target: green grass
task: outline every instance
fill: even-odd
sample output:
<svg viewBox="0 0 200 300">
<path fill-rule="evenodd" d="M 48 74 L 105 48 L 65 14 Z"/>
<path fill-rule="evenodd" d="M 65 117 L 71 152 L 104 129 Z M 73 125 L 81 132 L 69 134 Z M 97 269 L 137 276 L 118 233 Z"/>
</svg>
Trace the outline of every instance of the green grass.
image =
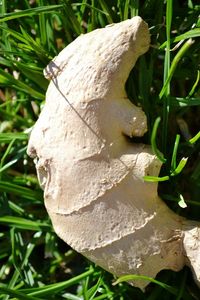
<svg viewBox="0 0 200 300">
<path fill-rule="evenodd" d="M 199 158 L 200 144 L 199 126 L 200 122 L 200 89 L 199 52 L 200 22 L 198 18 L 200 8 L 199 1 L 121 0 L 83 0 L 79 1 L 59 0 L 18 0 L 12 1 L 2 0 L 0 7 L 0 30 L 1 34 L 0 45 L 0 161 L 0 300 L 15 299 L 87 299 L 113 299 L 162 300 L 199 299 L 200 292 L 193 281 L 190 270 L 185 268 L 180 272 L 162 271 L 143 292 L 125 283 L 123 277 L 114 284 L 116 278 L 92 264 L 61 241 L 54 232 L 44 206 L 42 193 L 38 184 L 33 163 L 26 153 L 28 136 L 43 106 L 48 82 L 43 76 L 42 70 L 55 55 L 79 35 L 114 22 L 118 22 L 139 14 L 148 22 L 151 34 L 151 47 L 148 53 L 141 57 L 132 71 L 126 85 L 127 93 L 133 102 L 142 106 L 148 118 L 149 132 L 143 137 L 143 142 L 152 144 L 152 149 L 163 163 L 159 177 L 146 177 L 150 181 L 159 181 L 159 194 L 174 211 L 190 219 L 200 220 L 200 162 Z M 143 273 L 143 279 L 148 280 Z M 134 280 L 138 276 L 133 274 Z"/>
</svg>

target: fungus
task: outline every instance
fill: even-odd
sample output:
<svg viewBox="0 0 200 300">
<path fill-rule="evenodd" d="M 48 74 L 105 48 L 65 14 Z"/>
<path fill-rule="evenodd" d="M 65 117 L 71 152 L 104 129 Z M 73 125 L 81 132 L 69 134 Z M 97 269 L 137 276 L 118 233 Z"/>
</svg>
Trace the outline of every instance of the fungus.
<svg viewBox="0 0 200 300">
<path fill-rule="evenodd" d="M 80 36 L 51 61 L 45 71 L 45 76 L 51 80 L 46 95 L 46 102 L 38 120 L 32 131 L 28 147 L 28 154 L 35 159 L 38 176 L 41 186 L 44 190 L 45 205 L 52 222 L 54 229 L 58 236 L 73 248 L 103 268 L 117 276 L 132 274 L 141 274 L 154 278 L 159 271 L 166 269 L 178 271 L 186 264 L 192 268 L 196 282 L 200 280 L 199 247 L 199 229 L 195 222 L 188 221 L 171 211 L 157 195 L 157 183 L 144 182 L 143 177 L 147 175 L 158 176 L 161 164 L 147 145 L 130 143 L 127 137 L 142 136 L 147 131 L 146 117 L 142 109 L 131 103 L 125 92 L 125 83 L 131 70 L 139 56 L 149 49 L 150 37 L 147 24 L 138 16 L 120 23 L 111 25 Z M 131 283 L 143 289 L 149 282 L 140 280 Z"/>
</svg>

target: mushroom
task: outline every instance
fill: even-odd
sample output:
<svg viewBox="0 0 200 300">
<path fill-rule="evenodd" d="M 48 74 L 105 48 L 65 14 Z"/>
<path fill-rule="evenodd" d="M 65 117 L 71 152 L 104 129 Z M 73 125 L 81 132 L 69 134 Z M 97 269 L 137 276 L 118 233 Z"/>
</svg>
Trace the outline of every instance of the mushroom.
<svg viewBox="0 0 200 300">
<path fill-rule="evenodd" d="M 157 195 L 157 183 L 145 182 L 142 178 L 147 175 L 158 176 L 161 166 L 160 162 L 152 152 L 150 146 L 131 143 L 127 137 L 143 136 L 147 129 L 146 117 L 141 108 L 134 105 L 127 97 L 125 89 L 125 83 L 131 70 L 139 56 L 149 50 L 150 38 L 147 24 L 139 17 L 135 17 L 80 36 L 63 50 L 50 62 L 45 71 L 45 76 L 51 80 L 46 95 L 46 102 L 38 120 L 35 125 L 31 135 L 28 147 L 28 154 L 35 159 L 37 172 L 40 184 L 44 191 L 45 205 L 52 222 L 54 229 L 58 236 L 73 248 L 106 270 L 118 276 L 130 274 L 141 274 L 154 278 L 158 272 L 164 269 L 179 271 L 185 264 L 191 267 L 197 283 L 200 279 L 199 248 L 199 228 L 195 222 L 188 221 L 171 211 L 163 201 Z M 138 280 L 131 283 L 142 289 L 147 285 L 148 281 Z"/>
</svg>

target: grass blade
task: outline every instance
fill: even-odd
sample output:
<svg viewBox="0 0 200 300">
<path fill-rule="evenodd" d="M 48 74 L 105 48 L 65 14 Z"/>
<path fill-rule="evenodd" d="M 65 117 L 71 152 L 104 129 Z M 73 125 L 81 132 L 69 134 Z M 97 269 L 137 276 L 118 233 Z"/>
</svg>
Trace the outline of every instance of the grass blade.
<svg viewBox="0 0 200 300">
<path fill-rule="evenodd" d="M 14 194 L 26 199 L 31 200 L 34 202 L 41 201 L 43 200 L 42 192 L 40 191 L 35 191 L 29 188 L 25 187 L 9 182 L 4 181 L 0 181 L 0 191 Z"/>
<path fill-rule="evenodd" d="M 181 42 L 180 41 L 192 38 L 199 37 L 200 35 L 200 28 L 196 28 L 191 30 L 190 30 L 176 37 L 171 39 L 170 41 L 171 45 L 173 43 Z M 166 46 L 167 42 L 165 42 L 158 48 L 160 49 L 164 49 Z"/>
<path fill-rule="evenodd" d="M 175 107 L 179 107 L 181 108 L 183 107 L 198 106 L 200 105 L 200 98 L 185 98 L 173 97 L 169 97 L 169 99 L 171 106 Z"/>
<path fill-rule="evenodd" d="M 62 1 L 64 5 L 63 7 L 66 15 L 68 18 L 71 24 L 71 26 L 78 36 L 79 35 L 82 33 L 82 29 L 81 26 L 78 21 L 71 4 L 69 0 L 62 0 Z"/>
<path fill-rule="evenodd" d="M 103 0 L 99 0 L 99 3 L 102 8 L 102 10 L 106 13 L 106 17 L 109 24 L 114 23 L 113 18 L 112 14 L 113 15 L 112 11 L 110 7 L 107 3 L 107 2 Z"/>
<path fill-rule="evenodd" d="M 124 20 L 128 19 L 129 8 L 129 4 L 130 0 L 125 0 L 124 9 L 124 14 L 123 18 Z"/>
<path fill-rule="evenodd" d="M 151 144 L 153 152 L 162 163 L 165 163 L 166 161 L 166 160 L 163 155 L 160 151 L 157 146 L 156 140 L 158 127 L 161 120 L 161 118 L 159 117 L 155 120 L 154 124 L 151 137 Z"/>
<path fill-rule="evenodd" d="M 192 97 L 193 93 L 194 94 L 196 87 L 197 87 L 200 80 L 200 70 L 198 70 L 197 73 L 197 77 L 195 82 L 190 91 L 188 95 L 189 98 Z"/>
<path fill-rule="evenodd" d="M 39 288 L 35 288 L 33 292 L 30 291 L 33 289 L 26 289 L 20 290 L 21 292 L 28 293 L 28 295 L 33 296 L 42 297 L 51 295 L 59 292 L 77 283 L 81 280 L 89 276 L 94 273 L 94 269 L 92 268 L 89 269 L 89 270 L 81 274 L 66 281 L 44 286 Z"/>
<path fill-rule="evenodd" d="M 169 100 L 168 96 L 170 95 L 170 82 L 166 83 L 166 81 L 169 75 L 170 65 L 170 38 L 171 30 L 172 14 L 173 8 L 172 4 L 172 0 L 167 0 L 166 5 L 166 39 L 167 37 L 166 46 L 165 56 L 164 69 L 164 85 L 166 86 L 165 91 L 165 99 L 163 107 L 163 129 L 162 146 L 163 152 L 166 153 L 167 138 L 169 110 L 170 110 Z"/>
<path fill-rule="evenodd" d="M 130 6 L 131 16 L 132 17 L 140 15 L 139 14 L 139 8 L 140 4 L 139 6 L 139 0 L 131 0 Z"/>
<path fill-rule="evenodd" d="M 194 144 L 200 137 L 200 130 L 194 137 L 189 140 L 190 145 L 191 144 Z"/>
<path fill-rule="evenodd" d="M 149 182 L 162 182 L 167 181 L 171 178 L 168 176 L 159 177 L 153 176 L 144 176 L 143 179 L 144 181 Z"/>
<path fill-rule="evenodd" d="M 43 100 L 45 99 L 45 97 L 42 93 L 38 92 L 34 89 L 32 88 L 28 85 L 19 80 L 15 79 L 13 76 L 6 72 L 2 70 L 0 70 L 0 83 L 3 85 L 11 85 L 15 88 L 21 91 L 23 91 L 28 94 L 30 94 L 35 98 Z"/>
<path fill-rule="evenodd" d="M 113 284 L 115 285 L 125 281 L 140 280 L 150 281 L 151 282 L 156 284 L 160 286 L 164 289 L 170 292 L 171 294 L 176 295 L 178 294 L 178 290 L 171 286 L 157 280 L 147 276 L 139 275 L 126 275 L 121 277 Z"/>
<path fill-rule="evenodd" d="M 2 14 L 0 17 L 0 22 L 3 22 L 11 20 L 18 18 L 26 17 L 29 16 L 38 15 L 42 13 L 48 13 L 55 12 L 56 10 L 60 11 L 59 10 L 63 9 L 63 4 L 54 5 L 42 6 L 28 9 L 21 11 L 14 12 Z"/>
<path fill-rule="evenodd" d="M 16 299 L 25 300 L 43 300 L 40 298 L 38 298 L 26 295 L 22 293 L 12 289 L 10 289 L 6 287 L 1 284 L 0 285 L 0 290 L 2 294 L 4 294 L 15 297 Z"/>
<path fill-rule="evenodd" d="M 41 231 L 47 231 L 51 230 L 51 226 L 49 224 L 45 223 L 41 223 L 37 221 L 34 221 L 19 217 L 9 216 L 2 216 L 4 217 L 0 217 L 0 224 L 1 224 L 17 228 L 24 230 Z"/>
<path fill-rule="evenodd" d="M 0 133 L 0 143 L 9 143 L 13 141 L 14 140 L 16 140 L 27 141 L 28 137 L 29 136 L 25 133 L 22 133 L 18 132 L 14 133 L 8 132 L 10 133 Z"/>
<path fill-rule="evenodd" d="M 169 89 L 169 85 L 172 77 L 175 71 L 180 60 L 188 49 L 189 49 L 194 42 L 192 39 L 188 39 L 190 40 L 187 40 L 176 55 L 173 60 L 166 79 L 162 89 L 160 92 L 159 96 L 160 100 L 164 95 L 165 94 L 169 94 L 170 90 Z"/>
<path fill-rule="evenodd" d="M 177 152 L 180 140 L 180 135 L 176 135 L 175 144 L 174 142 L 174 147 L 172 155 L 171 165 L 171 169 L 174 170 L 176 169 L 176 166 Z"/>
<path fill-rule="evenodd" d="M 178 165 L 175 169 L 175 171 L 174 169 L 171 173 L 171 176 L 175 176 L 181 173 L 187 162 L 188 158 L 183 157 L 180 161 Z"/>
</svg>

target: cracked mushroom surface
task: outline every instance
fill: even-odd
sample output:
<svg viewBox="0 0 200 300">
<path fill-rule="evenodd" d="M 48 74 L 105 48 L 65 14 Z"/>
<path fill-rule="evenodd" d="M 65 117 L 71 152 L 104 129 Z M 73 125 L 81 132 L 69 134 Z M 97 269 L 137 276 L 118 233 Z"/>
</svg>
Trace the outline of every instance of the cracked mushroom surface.
<svg viewBox="0 0 200 300">
<path fill-rule="evenodd" d="M 179 270 L 186 264 L 191 265 L 197 282 L 199 278 L 199 263 L 193 262 L 194 255 L 198 250 L 191 241 L 191 235 L 195 240 L 199 233 L 196 223 L 190 222 L 172 212 L 157 195 L 157 183 L 144 182 L 143 176 L 147 175 L 158 176 L 161 164 L 147 145 L 130 143 L 127 137 L 142 136 L 147 131 L 146 117 L 142 109 L 131 103 L 125 92 L 125 82 L 138 57 L 148 50 L 150 42 L 150 37 L 147 24 L 139 17 L 134 18 L 96 30 L 80 36 L 63 50 L 49 64 L 45 70 L 45 75 L 50 81 L 46 96 L 46 102 L 29 140 L 28 153 L 35 161 L 39 182 L 44 191 L 45 205 L 56 233 L 73 248 L 103 268 L 117 276 L 132 274 L 140 274 L 153 277 L 161 270 L 166 269 Z M 149 282 L 138 280 L 131 283 L 143 289 Z"/>
</svg>

